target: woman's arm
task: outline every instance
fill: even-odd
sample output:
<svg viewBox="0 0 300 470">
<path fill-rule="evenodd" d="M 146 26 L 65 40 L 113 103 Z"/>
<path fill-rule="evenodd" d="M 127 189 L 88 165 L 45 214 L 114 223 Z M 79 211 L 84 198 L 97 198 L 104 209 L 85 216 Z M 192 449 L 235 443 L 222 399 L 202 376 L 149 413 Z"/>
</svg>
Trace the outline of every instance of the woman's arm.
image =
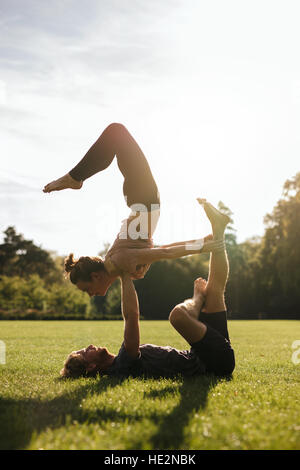
<svg viewBox="0 0 300 470">
<path fill-rule="evenodd" d="M 214 251 L 218 251 L 224 248 L 224 240 L 213 240 L 205 241 L 202 239 L 200 240 L 192 241 L 192 243 L 187 242 L 181 245 L 174 244 L 173 246 L 161 247 L 145 249 L 135 250 L 135 262 L 137 265 L 142 264 L 150 264 L 156 261 L 167 259 L 174 259 L 190 255 L 202 253 L 206 253 Z"/>
<path fill-rule="evenodd" d="M 224 248 L 223 240 L 211 240 L 210 236 L 203 239 L 184 242 L 181 244 L 176 243 L 168 246 L 163 246 L 155 248 L 150 248 L 132 249 L 130 248 L 120 249 L 110 257 L 106 257 L 105 264 L 110 274 L 120 275 L 122 271 L 129 273 L 133 279 L 142 279 L 152 263 L 156 261 L 167 259 L 174 259 L 190 255 L 202 253 L 206 253 L 219 250 Z M 113 272 L 107 264 L 111 262 L 117 272 Z"/>
<path fill-rule="evenodd" d="M 195 242 L 199 242 L 199 240 L 193 239 L 195 240 L 185 241 L 177 242 L 165 245 L 161 245 L 160 248 L 167 248 L 177 246 L 189 244 L 188 245 L 194 244 Z"/>
</svg>

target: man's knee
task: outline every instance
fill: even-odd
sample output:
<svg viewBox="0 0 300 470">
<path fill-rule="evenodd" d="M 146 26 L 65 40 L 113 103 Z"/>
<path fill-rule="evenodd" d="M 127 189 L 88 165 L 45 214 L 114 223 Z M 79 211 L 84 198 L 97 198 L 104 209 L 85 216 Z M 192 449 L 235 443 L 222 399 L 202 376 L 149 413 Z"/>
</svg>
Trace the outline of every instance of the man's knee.
<svg viewBox="0 0 300 470">
<path fill-rule="evenodd" d="M 184 305 L 185 304 L 178 304 L 178 305 L 174 307 L 169 316 L 169 320 L 172 325 L 174 326 L 182 321 L 182 319 L 186 317 L 186 309 Z"/>
</svg>

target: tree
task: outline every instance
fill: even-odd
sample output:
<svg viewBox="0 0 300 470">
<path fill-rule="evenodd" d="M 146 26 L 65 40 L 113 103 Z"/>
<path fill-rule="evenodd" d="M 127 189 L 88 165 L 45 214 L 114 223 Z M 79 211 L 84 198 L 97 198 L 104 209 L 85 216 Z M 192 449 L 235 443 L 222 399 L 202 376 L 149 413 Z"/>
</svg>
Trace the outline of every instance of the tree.
<svg viewBox="0 0 300 470">
<path fill-rule="evenodd" d="M 153 263 L 144 279 L 135 281 L 135 284 L 139 299 L 141 313 L 144 318 L 149 319 L 168 319 L 169 314 L 175 305 L 192 296 L 193 294 L 193 284 L 195 279 L 200 276 L 204 277 L 207 276 L 208 264 L 208 255 L 193 255 L 185 258 L 174 260 L 165 260 Z"/>
<path fill-rule="evenodd" d="M 18 234 L 14 226 L 9 226 L 4 232 L 4 243 L 0 244 L 0 274 L 10 276 L 23 276 L 27 277 L 33 274 L 38 274 L 41 278 L 48 279 L 55 273 L 57 274 L 58 270 L 53 260 L 48 252 L 37 246 L 30 240 L 26 240 L 22 234 Z"/>
<path fill-rule="evenodd" d="M 294 178 L 285 182 L 283 189 L 283 195 L 274 208 L 271 214 L 267 214 L 264 221 L 266 226 L 265 234 L 263 238 L 263 246 L 261 254 L 262 258 L 261 263 L 263 268 L 265 283 L 265 288 L 269 301 L 269 309 L 273 312 L 283 311 L 288 312 L 295 312 L 299 305 L 300 301 L 299 284 L 300 286 L 300 245 L 299 241 L 300 237 L 300 173 L 297 173 Z"/>
</svg>

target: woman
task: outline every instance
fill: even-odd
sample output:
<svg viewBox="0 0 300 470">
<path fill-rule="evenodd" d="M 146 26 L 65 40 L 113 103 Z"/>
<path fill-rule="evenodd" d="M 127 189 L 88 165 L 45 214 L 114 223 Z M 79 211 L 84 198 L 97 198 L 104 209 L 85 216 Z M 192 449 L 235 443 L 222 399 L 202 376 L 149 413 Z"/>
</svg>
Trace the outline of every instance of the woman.
<svg viewBox="0 0 300 470">
<path fill-rule="evenodd" d="M 96 295 L 104 295 L 111 284 L 119 277 L 122 272 L 128 272 L 133 279 L 142 279 L 153 261 L 176 258 L 191 254 L 216 251 L 223 248 L 223 239 L 217 240 L 210 235 L 203 239 L 177 243 L 154 248 L 152 237 L 158 221 L 160 212 L 160 199 L 159 192 L 148 163 L 141 149 L 125 127 L 121 124 L 113 123 L 108 126 L 82 159 L 69 173 L 45 186 L 43 192 L 48 193 L 68 188 L 80 189 L 86 179 L 108 167 L 116 154 L 119 169 L 124 176 L 123 193 L 127 204 L 131 211 L 129 217 L 123 222 L 120 232 L 103 260 L 99 257 L 81 257 L 76 261 L 71 253 L 65 262 L 65 270 L 71 280 L 78 288 L 91 296 Z M 200 204 L 205 200 L 199 200 Z"/>
</svg>

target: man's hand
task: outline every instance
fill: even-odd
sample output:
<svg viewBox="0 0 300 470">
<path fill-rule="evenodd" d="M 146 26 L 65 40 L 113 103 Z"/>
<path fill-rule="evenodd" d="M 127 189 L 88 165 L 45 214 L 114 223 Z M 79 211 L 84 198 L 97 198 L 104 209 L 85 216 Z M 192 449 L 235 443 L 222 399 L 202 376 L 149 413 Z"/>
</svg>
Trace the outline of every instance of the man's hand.
<svg viewBox="0 0 300 470">
<path fill-rule="evenodd" d="M 225 248 L 225 243 L 224 239 L 219 239 L 221 240 L 212 240 L 206 241 L 200 251 L 202 253 L 216 252 L 223 251 Z"/>
<path fill-rule="evenodd" d="M 139 279 L 143 279 L 145 275 L 149 269 L 150 268 L 150 264 L 147 264 L 143 265 L 137 265 L 136 267 L 136 271 L 132 273 L 131 274 L 131 278 L 136 280 Z"/>
</svg>

